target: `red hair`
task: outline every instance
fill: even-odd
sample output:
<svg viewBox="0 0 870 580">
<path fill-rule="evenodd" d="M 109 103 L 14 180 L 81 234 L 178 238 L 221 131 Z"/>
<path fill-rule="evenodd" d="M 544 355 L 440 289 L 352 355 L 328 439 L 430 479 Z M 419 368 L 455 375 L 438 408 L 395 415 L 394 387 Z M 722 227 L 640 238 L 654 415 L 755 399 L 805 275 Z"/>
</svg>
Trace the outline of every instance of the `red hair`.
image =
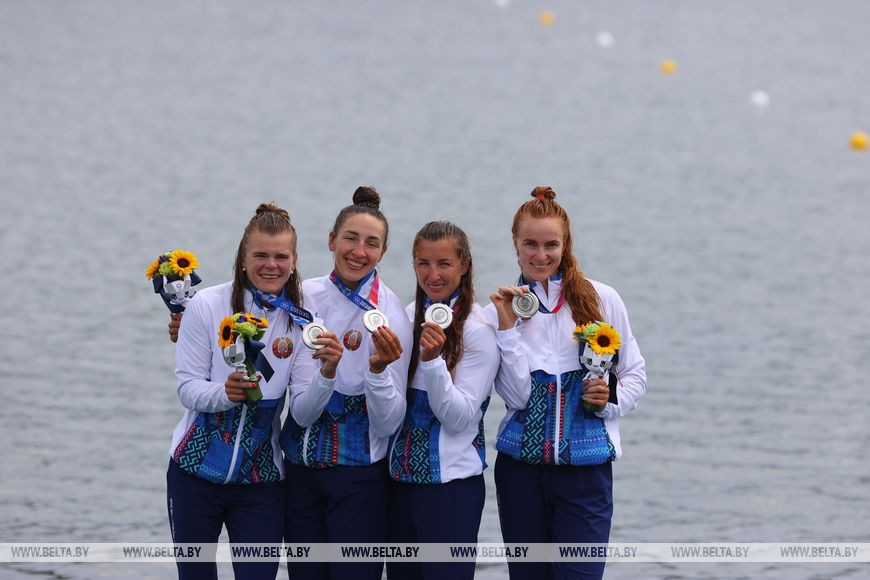
<svg viewBox="0 0 870 580">
<path fill-rule="evenodd" d="M 558 218 L 563 225 L 563 250 L 559 267 L 562 278 L 562 287 L 565 293 L 565 301 L 569 305 L 574 322 L 578 325 L 593 321 L 602 320 L 600 299 L 592 284 L 584 276 L 573 252 L 570 220 L 563 207 L 555 201 L 555 192 L 549 186 L 536 186 L 531 193 L 532 199 L 522 204 L 515 214 L 512 227 L 513 238 L 517 238 L 520 222 L 524 219 Z"/>
</svg>

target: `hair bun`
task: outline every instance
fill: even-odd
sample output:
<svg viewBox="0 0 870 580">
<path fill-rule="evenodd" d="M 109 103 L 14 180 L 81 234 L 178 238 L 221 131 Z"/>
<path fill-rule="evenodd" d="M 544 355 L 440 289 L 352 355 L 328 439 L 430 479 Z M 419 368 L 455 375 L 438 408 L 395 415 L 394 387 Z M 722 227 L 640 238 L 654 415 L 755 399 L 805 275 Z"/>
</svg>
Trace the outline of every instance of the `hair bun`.
<svg viewBox="0 0 870 580">
<path fill-rule="evenodd" d="M 380 204 L 380 196 L 374 188 L 370 186 L 359 186 L 356 190 L 353 196 L 353 204 L 355 205 L 371 207 L 371 208 L 378 209 Z"/>
<path fill-rule="evenodd" d="M 532 191 L 530 195 L 534 198 L 539 199 L 554 200 L 556 196 L 555 191 L 551 187 L 547 186 L 536 186 Z"/>
<path fill-rule="evenodd" d="M 276 214 L 289 222 L 290 218 L 289 213 L 285 210 L 279 207 L 273 202 L 271 203 L 262 203 L 256 208 L 255 216 L 259 218 L 261 216 L 268 213 L 272 213 Z"/>
</svg>

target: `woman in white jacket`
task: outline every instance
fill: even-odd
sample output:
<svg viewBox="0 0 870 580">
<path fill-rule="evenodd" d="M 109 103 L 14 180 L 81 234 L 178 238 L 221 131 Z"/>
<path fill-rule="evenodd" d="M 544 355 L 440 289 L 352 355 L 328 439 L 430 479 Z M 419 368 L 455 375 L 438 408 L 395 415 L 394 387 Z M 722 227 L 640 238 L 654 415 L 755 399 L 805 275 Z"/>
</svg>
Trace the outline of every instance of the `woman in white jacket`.
<svg viewBox="0 0 870 580">
<path fill-rule="evenodd" d="M 646 389 L 645 365 L 630 327 L 625 307 L 615 289 L 584 277 L 573 254 L 570 221 L 549 187 L 537 187 L 515 214 L 512 232 L 521 272 L 519 284 L 500 288 L 485 311 L 495 328 L 502 361 L 494 388 L 506 401 L 507 413 L 499 428 L 495 473 L 503 538 L 506 543 L 608 543 L 613 506 L 611 462 L 621 457 L 618 419 L 634 409 Z M 598 320 L 612 325 L 622 338 L 609 383 L 597 378 L 585 382 L 586 369 L 581 366 L 580 346 L 573 338 L 574 327 Z M 605 562 L 528 563 L 509 561 L 510 579 L 601 578 Z M 526 319 L 519 319 L 510 306 L 515 295 L 533 291 L 540 304 L 538 312 Z M 586 410 L 584 402 L 600 411 Z"/>
<path fill-rule="evenodd" d="M 375 268 L 387 249 L 388 228 L 386 219 L 379 209 L 380 198 L 373 188 L 361 187 L 354 193 L 353 204 L 341 210 L 327 241 L 334 256 L 334 269 L 329 275 L 304 281 L 304 294 L 317 305 L 317 316 L 342 339 L 344 349 L 334 385 L 316 385 L 293 392 L 281 442 L 287 461 L 286 538 L 289 543 L 380 542 L 386 541 L 390 486 L 385 459 L 390 436 L 397 430 L 405 414 L 405 389 L 409 355 L 403 346 L 410 344 L 411 328 L 399 299 L 382 281 Z M 292 579 L 381 579 L 383 562 L 323 563 L 287 563 Z M 388 325 L 368 331 L 364 320 L 375 309 L 388 320 Z"/>
<path fill-rule="evenodd" d="M 334 380 L 342 349 L 335 335 L 323 334 L 317 341 L 324 346 L 313 357 L 302 345 L 299 324 L 284 310 L 262 300 L 267 295 L 302 308 L 296 261 L 296 234 L 287 212 L 271 204 L 261 204 L 246 228 L 236 256 L 234 281 L 198 291 L 187 307 L 176 348 L 176 371 L 179 399 L 186 410 L 173 435 L 167 479 L 167 504 L 173 540 L 177 543 L 216 543 L 225 524 L 231 543 L 281 543 L 283 534 L 284 467 L 278 442 L 282 410 L 288 383 L 293 390 L 327 388 Z M 236 312 L 247 312 L 268 321 L 259 363 L 262 400 L 247 402 L 245 391 L 256 386 L 224 361 L 217 339 L 222 320 Z M 233 562 L 236 578 L 274 579 L 279 562 Z M 215 562 L 187 563 L 177 562 L 179 578 L 217 578 Z"/>
<path fill-rule="evenodd" d="M 484 319 L 482 308 L 475 301 L 470 245 L 465 232 L 451 222 L 428 222 L 416 235 L 412 251 L 417 283 L 416 300 L 406 308 L 413 323 L 414 336 L 408 380 L 406 415 L 402 426 L 392 441 L 389 462 L 390 473 L 394 481 L 390 525 L 390 541 L 410 543 L 476 543 L 485 497 L 485 486 L 482 473 L 486 466 L 483 418 L 499 363 L 499 354 L 493 329 Z M 448 562 L 388 563 L 389 580 L 440 579 L 464 580 L 474 578 L 475 562 Z M 424 312 L 437 302 L 447 306 L 453 314 L 451 323 L 446 330 L 434 322 L 424 320 Z"/>
</svg>

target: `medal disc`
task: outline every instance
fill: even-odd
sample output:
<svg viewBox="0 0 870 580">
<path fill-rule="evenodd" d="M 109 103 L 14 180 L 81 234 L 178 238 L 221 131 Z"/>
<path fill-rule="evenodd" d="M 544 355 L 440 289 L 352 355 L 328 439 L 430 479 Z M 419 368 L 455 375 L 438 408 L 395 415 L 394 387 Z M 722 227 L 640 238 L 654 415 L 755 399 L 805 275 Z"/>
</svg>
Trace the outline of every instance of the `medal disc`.
<svg viewBox="0 0 870 580">
<path fill-rule="evenodd" d="M 451 325 L 453 318 L 453 311 L 449 306 L 439 303 L 433 303 L 426 309 L 424 316 L 424 321 L 435 323 L 443 329 L 447 329 Z"/>
<path fill-rule="evenodd" d="M 363 324 L 366 330 L 373 333 L 379 326 L 389 326 L 387 317 L 383 312 L 377 309 L 365 311 L 363 318 Z"/>
<path fill-rule="evenodd" d="M 325 326 L 316 322 L 312 322 L 305 325 L 302 329 L 302 341 L 309 349 L 316 350 L 323 348 L 326 345 L 318 344 L 313 342 L 319 335 L 327 330 Z"/>
<path fill-rule="evenodd" d="M 528 291 L 523 294 L 513 297 L 512 306 L 513 311 L 519 318 L 526 319 L 530 318 L 535 315 L 538 311 L 540 303 L 536 295 L 532 291 Z"/>
</svg>

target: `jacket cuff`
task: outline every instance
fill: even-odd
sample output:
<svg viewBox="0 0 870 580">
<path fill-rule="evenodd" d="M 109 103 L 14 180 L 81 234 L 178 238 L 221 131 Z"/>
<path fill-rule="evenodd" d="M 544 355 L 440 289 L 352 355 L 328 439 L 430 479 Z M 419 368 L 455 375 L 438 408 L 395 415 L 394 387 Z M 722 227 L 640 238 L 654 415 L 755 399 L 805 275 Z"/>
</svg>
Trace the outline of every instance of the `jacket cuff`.
<svg viewBox="0 0 870 580">
<path fill-rule="evenodd" d="M 446 362 L 443 358 L 439 356 L 429 361 L 420 361 L 417 368 L 424 370 L 432 369 L 436 369 L 442 367 L 446 367 Z"/>
<path fill-rule="evenodd" d="M 603 419 L 610 419 L 616 415 L 617 406 L 611 403 L 607 403 L 602 411 L 594 413 L 596 416 Z"/>
<path fill-rule="evenodd" d="M 388 386 L 390 382 L 390 374 L 386 368 L 383 372 L 376 374 L 368 370 L 365 373 L 365 383 L 376 389 Z"/>
<path fill-rule="evenodd" d="M 505 330 L 496 330 L 496 341 L 499 347 L 508 346 L 514 346 L 519 339 L 520 334 L 516 326 Z"/>
<path fill-rule="evenodd" d="M 330 379 L 323 376 L 319 369 L 318 369 L 316 373 L 315 382 L 315 386 L 320 389 L 325 390 L 333 388 L 337 378 L 337 372 L 335 378 Z"/>
</svg>

